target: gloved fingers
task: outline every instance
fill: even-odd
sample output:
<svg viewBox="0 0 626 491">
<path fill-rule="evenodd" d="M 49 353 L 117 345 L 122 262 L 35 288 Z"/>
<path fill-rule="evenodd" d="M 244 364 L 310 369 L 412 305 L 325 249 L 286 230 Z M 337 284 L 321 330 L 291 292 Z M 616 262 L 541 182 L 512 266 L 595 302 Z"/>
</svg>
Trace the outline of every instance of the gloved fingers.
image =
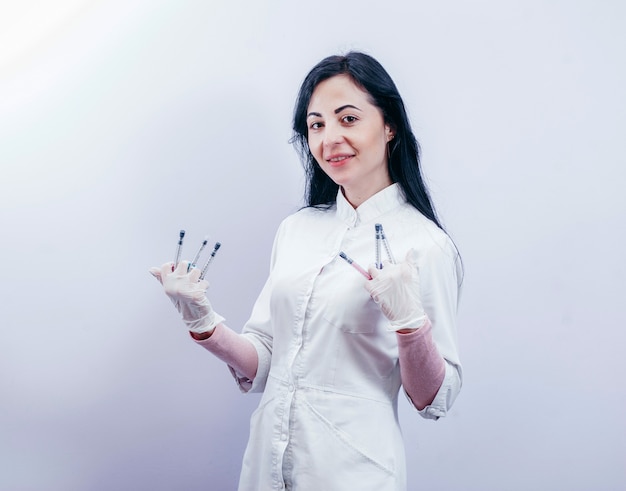
<svg viewBox="0 0 626 491">
<path fill-rule="evenodd" d="M 149 273 L 154 277 L 162 284 L 161 269 L 156 267 L 152 267 L 149 269 Z"/>
<path fill-rule="evenodd" d="M 414 249 L 410 249 L 407 253 L 404 265 L 404 275 L 407 280 L 413 283 L 419 283 L 419 269 L 418 262 L 419 256 L 418 252 Z"/>
<path fill-rule="evenodd" d="M 403 275 L 403 271 L 406 266 L 404 263 L 396 264 L 389 262 L 385 262 L 382 269 L 376 271 L 372 277 L 376 280 L 375 283 L 392 282 L 398 281 L 398 279 Z"/>
<path fill-rule="evenodd" d="M 178 265 L 174 271 L 172 271 L 173 263 L 171 262 L 164 264 L 159 272 L 161 281 L 162 283 L 162 279 L 165 275 L 174 274 L 178 277 L 188 276 L 190 283 L 196 283 L 200 280 L 201 271 L 198 267 L 191 267 L 191 266 L 189 261 L 181 261 Z M 158 268 L 151 268 L 150 272 L 155 276 L 157 275 L 152 271 Z M 209 287 L 207 282 L 207 286 L 205 289 Z"/>
<path fill-rule="evenodd" d="M 377 269 L 375 265 L 376 264 L 371 264 L 368 268 L 368 272 L 372 278 L 373 279 L 377 277 L 380 274 L 381 270 Z M 367 280 L 370 281 L 372 280 Z"/>
<path fill-rule="evenodd" d="M 384 260 L 382 263 L 382 269 L 378 269 L 375 264 L 371 263 L 368 269 L 369 274 L 374 278 L 384 271 L 386 267 L 387 268 L 397 266 L 394 262 L 393 264 L 390 260 Z"/>
<path fill-rule="evenodd" d="M 200 269 L 196 267 L 192 267 L 189 272 L 189 278 L 192 283 L 197 283 L 200 279 L 201 271 Z M 208 282 L 207 284 L 207 289 L 208 287 Z"/>
<path fill-rule="evenodd" d="M 406 262 L 412 266 L 417 266 L 418 260 L 418 253 L 416 249 L 412 248 L 408 250 L 405 258 L 405 262 Z"/>
<path fill-rule="evenodd" d="M 377 304 L 379 304 L 381 303 L 381 299 L 377 292 L 375 291 L 368 290 L 370 294 L 371 299 Z"/>
<path fill-rule="evenodd" d="M 400 290 L 412 284 L 417 280 L 417 267 L 406 262 L 399 263 L 401 264 L 386 263 L 383 269 L 379 270 L 374 267 L 369 270 L 373 280 L 365 282 L 365 287 L 372 297 L 378 304 L 381 297 L 390 295 L 393 292 L 400 292 Z"/>
<path fill-rule="evenodd" d="M 376 303 L 380 303 L 383 297 L 389 289 L 388 285 L 382 284 L 375 284 L 372 280 L 366 284 L 366 288 L 369 293 L 371 297 Z"/>
<path fill-rule="evenodd" d="M 187 274 L 188 274 L 190 262 L 185 260 L 184 261 L 180 261 L 177 266 L 173 272 L 177 274 L 177 276 L 183 276 Z"/>
<path fill-rule="evenodd" d="M 397 266 L 397 265 L 389 260 L 384 260 L 382 263 L 383 269 L 382 267 L 383 271 L 386 267 L 393 266 Z"/>
<path fill-rule="evenodd" d="M 381 294 L 384 294 L 391 287 L 393 283 L 389 281 L 388 275 L 383 275 L 381 270 L 374 270 L 378 271 L 378 275 L 371 280 L 365 282 L 364 285 L 365 288 L 376 303 L 379 303 Z"/>
<path fill-rule="evenodd" d="M 207 297 L 206 292 L 206 288 L 208 288 L 208 284 L 203 281 L 192 284 L 194 285 L 189 289 L 188 298 L 192 299 L 194 303 L 198 306 L 203 306 L 207 307 L 211 310 L 210 302 Z"/>
<path fill-rule="evenodd" d="M 198 288 L 205 292 L 207 291 L 210 285 L 209 282 L 203 279 L 204 280 L 201 280 L 196 283 Z"/>
<path fill-rule="evenodd" d="M 161 282 L 168 274 L 172 274 L 173 268 L 174 263 L 172 262 L 166 262 L 168 263 L 164 263 L 161 267 Z"/>
<path fill-rule="evenodd" d="M 377 269 L 375 265 L 373 264 L 367 269 L 372 279 L 364 281 L 364 286 L 372 298 L 373 300 L 377 302 L 378 290 L 380 286 L 380 277 L 382 270 Z"/>
<path fill-rule="evenodd" d="M 371 271 L 370 270 L 370 275 L 372 275 L 372 280 L 365 280 L 363 284 L 365 289 L 367 290 L 370 295 L 372 295 L 372 291 L 374 290 L 374 281 L 373 281 L 374 278 Z"/>
</svg>

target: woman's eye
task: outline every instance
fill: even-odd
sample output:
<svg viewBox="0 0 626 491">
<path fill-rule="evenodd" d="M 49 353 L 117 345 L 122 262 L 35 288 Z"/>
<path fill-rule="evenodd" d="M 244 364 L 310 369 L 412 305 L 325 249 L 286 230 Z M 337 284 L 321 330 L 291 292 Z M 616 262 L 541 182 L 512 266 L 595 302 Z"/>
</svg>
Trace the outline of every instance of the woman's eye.
<svg viewBox="0 0 626 491">
<path fill-rule="evenodd" d="M 342 120 L 343 122 L 349 124 L 353 123 L 357 121 L 357 117 L 351 115 L 347 115 L 342 118 Z"/>
<path fill-rule="evenodd" d="M 310 124 L 310 129 L 315 130 L 320 129 L 322 127 L 322 123 L 318 122 L 314 122 Z"/>
</svg>

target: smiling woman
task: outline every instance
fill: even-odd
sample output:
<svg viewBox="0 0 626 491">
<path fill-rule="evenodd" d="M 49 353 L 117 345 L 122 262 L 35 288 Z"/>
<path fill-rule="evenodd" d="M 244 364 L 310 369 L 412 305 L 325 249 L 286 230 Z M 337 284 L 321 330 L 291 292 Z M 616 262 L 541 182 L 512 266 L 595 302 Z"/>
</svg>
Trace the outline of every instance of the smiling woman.
<svg viewBox="0 0 626 491">
<path fill-rule="evenodd" d="M 311 98 L 307 120 L 309 129 L 308 136 L 308 144 L 315 159 L 327 175 L 338 185 L 342 187 L 345 197 L 356 208 L 368 198 L 392 183 L 387 168 L 387 144 L 394 138 L 394 132 L 385 121 L 381 110 L 370 102 L 370 97 L 346 75 L 339 75 L 319 83 Z"/>
<path fill-rule="evenodd" d="M 413 133 L 403 101 L 392 79 L 382 66 L 373 58 L 362 53 L 350 53 L 345 56 L 332 56 L 325 59 L 312 69 L 305 79 L 300 90 L 294 112 L 293 128 L 294 132 L 293 141 L 303 160 L 308 179 L 307 200 L 309 206 L 333 205 L 339 186 L 321 167 L 322 157 L 314 155 L 314 149 L 309 144 L 309 139 L 317 126 L 309 128 L 310 105 L 314 95 L 319 96 L 322 89 L 329 83 L 338 88 L 340 79 L 344 77 L 344 90 L 362 90 L 368 103 L 374 106 L 382 115 L 385 127 L 387 168 L 391 182 L 398 184 L 405 196 L 406 201 L 442 229 L 421 173 L 419 145 Z M 351 115 L 344 122 L 354 121 L 355 116 Z"/>
<path fill-rule="evenodd" d="M 294 141 L 303 155 L 308 175 L 308 206 L 283 220 L 275 239 L 270 274 L 241 335 L 228 328 L 204 295 L 209 284 L 200 278 L 200 272 L 184 260 L 175 268 L 172 262 L 151 270 L 175 305 L 196 342 L 227 363 L 242 392 L 264 392 L 260 403 L 253 416 L 239 483 L 239 490 L 297 489 L 402 491 L 406 489 L 405 453 L 398 418 L 398 396 L 401 386 L 420 416 L 435 420 L 446 415 L 460 390 L 462 377 L 456 338 L 456 313 L 461 273 L 457 250 L 440 226 L 420 174 L 417 144 L 395 85 L 378 62 L 366 54 L 354 53 L 324 59 L 308 74 L 301 88 L 294 116 Z M 377 263 L 361 275 L 346 266 L 344 248 L 360 264 Z M 383 224 L 389 262 L 371 256 L 376 240 L 382 239 Z M 386 240 L 405 261 L 395 264 Z"/>
</svg>

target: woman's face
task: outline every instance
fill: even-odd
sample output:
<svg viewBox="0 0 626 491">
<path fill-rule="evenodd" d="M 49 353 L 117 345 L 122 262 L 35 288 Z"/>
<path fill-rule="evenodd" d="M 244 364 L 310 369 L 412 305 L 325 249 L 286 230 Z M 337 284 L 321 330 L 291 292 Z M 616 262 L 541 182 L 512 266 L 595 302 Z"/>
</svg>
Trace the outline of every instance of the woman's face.
<svg viewBox="0 0 626 491">
<path fill-rule="evenodd" d="M 391 184 L 387 166 L 387 144 L 394 136 L 393 131 L 385 123 L 381 110 L 370 102 L 370 95 L 360 88 L 347 75 L 337 75 L 318 84 L 311 97 L 307 111 L 308 143 L 313 156 L 322 169 L 334 182 L 342 187 L 345 196 L 352 205 L 356 207 L 373 195 Z"/>
</svg>

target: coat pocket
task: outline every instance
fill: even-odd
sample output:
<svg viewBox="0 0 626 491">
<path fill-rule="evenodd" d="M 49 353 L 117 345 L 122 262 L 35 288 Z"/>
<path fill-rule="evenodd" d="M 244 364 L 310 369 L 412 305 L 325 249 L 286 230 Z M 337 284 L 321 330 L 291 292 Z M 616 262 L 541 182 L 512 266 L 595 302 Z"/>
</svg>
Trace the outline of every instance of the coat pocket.
<svg viewBox="0 0 626 491">
<path fill-rule="evenodd" d="M 341 283 L 334 285 L 329 293 L 324 310 L 323 317 L 328 323 L 346 333 L 363 334 L 373 333 L 377 331 L 381 319 L 382 313 L 379 307 L 371 298 L 361 283 L 354 285 Z"/>
<path fill-rule="evenodd" d="M 323 462 L 319 464 L 329 466 L 336 472 L 346 472 L 348 476 L 359 476 L 369 483 L 379 481 L 387 484 L 396 477 L 396 459 L 400 456 L 396 455 L 394 438 L 390 434 L 379 427 L 375 430 L 376 436 L 369 445 L 364 439 L 355 438 L 355 430 L 359 425 L 355 418 L 349 418 L 350 428 L 333 422 L 314 407 L 308 401 L 302 400 L 303 407 L 308 414 L 308 420 L 312 423 L 309 428 L 318 440 L 323 439 L 323 452 L 321 450 L 315 458 L 323 459 L 328 458 L 330 462 Z M 374 432 L 372 428 L 368 429 L 362 428 L 357 432 L 363 437 L 363 431 Z M 373 489 L 387 489 L 386 485 L 382 487 Z"/>
</svg>

